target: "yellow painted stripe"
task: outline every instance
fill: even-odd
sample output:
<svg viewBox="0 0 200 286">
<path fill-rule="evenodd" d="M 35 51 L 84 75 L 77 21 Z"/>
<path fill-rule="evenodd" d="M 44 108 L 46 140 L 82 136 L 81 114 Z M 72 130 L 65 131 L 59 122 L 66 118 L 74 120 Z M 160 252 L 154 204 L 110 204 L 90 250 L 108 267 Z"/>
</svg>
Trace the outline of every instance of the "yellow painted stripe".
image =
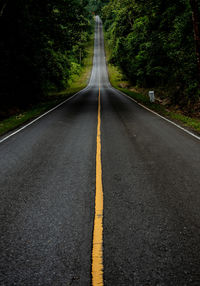
<svg viewBox="0 0 200 286">
<path fill-rule="evenodd" d="M 101 152 L 101 119 L 100 114 L 101 110 L 100 101 L 100 88 L 99 86 L 98 108 L 98 115 L 97 136 L 97 140 L 96 163 L 96 187 L 95 210 L 95 215 L 94 224 L 93 239 L 92 262 L 92 284 L 93 286 L 97 286 L 98 285 L 103 286 L 103 230 L 103 196 L 102 175 Z"/>
</svg>

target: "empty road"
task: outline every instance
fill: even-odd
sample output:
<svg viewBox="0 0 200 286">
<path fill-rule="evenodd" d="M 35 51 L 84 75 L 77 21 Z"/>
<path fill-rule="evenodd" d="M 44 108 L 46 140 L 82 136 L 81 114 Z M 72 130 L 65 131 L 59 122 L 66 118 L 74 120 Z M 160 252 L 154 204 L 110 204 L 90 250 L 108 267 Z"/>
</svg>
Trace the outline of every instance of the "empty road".
<svg viewBox="0 0 200 286">
<path fill-rule="evenodd" d="M 0 214 L 1 234 L 0 255 L 0 285 L 21 285 L 68 286 L 72 285 L 141 286 L 169 286 L 200 285 L 200 141 L 173 125 L 138 105 L 111 87 L 108 77 L 105 58 L 102 25 L 100 18 L 96 16 L 94 58 L 93 69 L 88 87 L 68 101 L 32 124 L 6 139 L 0 137 Z"/>
</svg>

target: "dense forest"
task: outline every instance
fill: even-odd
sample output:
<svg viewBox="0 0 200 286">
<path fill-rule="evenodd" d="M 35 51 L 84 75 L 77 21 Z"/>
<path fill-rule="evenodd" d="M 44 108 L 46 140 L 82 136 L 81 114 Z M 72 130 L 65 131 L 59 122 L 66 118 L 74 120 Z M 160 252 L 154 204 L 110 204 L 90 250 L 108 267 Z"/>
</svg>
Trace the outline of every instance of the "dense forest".
<svg viewBox="0 0 200 286">
<path fill-rule="evenodd" d="M 88 7 L 89 11 L 91 11 L 95 13 L 97 15 L 101 15 L 102 9 L 105 5 L 109 3 L 109 0 L 89 0 Z"/>
<path fill-rule="evenodd" d="M 81 60 L 84 56 L 85 50 L 85 44 L 88 40 L 93 29 L 93 24 L 92 9 L 98 9 L 90 6 L 90 1 L 84 0 L 56 0 L 52 1 L 26 0 L 18 0 L 12 1 L 8 0 L 0 1 L 0 31 L 1 35 L 0 48 L 0 81 L 1 109 L 12 105 L 25 106 L 30 103 L 38 102 L 42 98 L 51 90 L 61 90 L 67 87 L 68 81 L 72 73 L 76 73 L 81 65 Z"/>
<path fill-rule="evenodd" d="M 133 85 L 141 87 L 156 88 L 160 88 L 166 91 L 166 95 L 170 97 L 172 102 L 183 106 L 190 105 L 199 100 L 200 92 L 200 56 L 199 58 L 200 48 L 199 29 L 200 1 L 194 0 L 179 0 L 175 1 L 167 0 L 147 0 L 143 1 L 131 0 L 111 0 L 103 9 L 102 14 L 110 45 L 112 49 L 112 55 L 111 62 L 120 67 L 123 72 Z"/>
<path fill-rule="evenodd" d="M 136 86 L 160 88 L 166 91 L 172 102 L 184 105 L 192 104 L 199 100 L 200 92 L 200 69 L 198 70 L 199 41 L 198 37 L 199 29 L 199 14 L 200 8 L 197 0 L 179 0 L 175 1 L 151 0 L 142 1 L 124 0 L 56 0 L 52 1 L 26 0 L 0 0 L 0 31 L 1 35 L 0 48 L 0 81 L 1 109 L 6 109 L 13 105 L 26 106 L 30 103 L 37 102 L 43 98 L 51 91 L 58 91 L 66 88 L 71 75 L 78 72 L 85 54 L 85 45 L 88 41 L 93 29 L 93 15 L 98 13 L 102 16 L 110 45 L 112 49 L 112 55 L 111 62 L 120 67 L 126 77 Z M 196 45 L 193 37 L 196 31 Z"/>
</svg>

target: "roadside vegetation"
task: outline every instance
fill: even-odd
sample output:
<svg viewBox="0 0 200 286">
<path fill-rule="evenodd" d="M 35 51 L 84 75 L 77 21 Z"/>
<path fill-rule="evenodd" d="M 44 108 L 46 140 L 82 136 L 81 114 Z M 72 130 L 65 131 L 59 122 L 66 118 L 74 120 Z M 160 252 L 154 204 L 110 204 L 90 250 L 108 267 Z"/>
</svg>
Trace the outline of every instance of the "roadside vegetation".
<svg viewBox="0 0 200 286">
<path fill-rule="evenodd" d="M 199 43 L 199 28 L 200 3 L 197 1 L 182 0 L 174 2 L 170 1 L 156 1 L 152 0 L 144 1 L 131 0 L 121 1 L 111 0 L 102 10 L 106 40 L 106 48 L 108 63 L 110 80 L 112 85 L 146 106 L 169 118 L 189 127 L 200 133 L 200 60 L 198 47 Z M 153 104 L 149 102 L 148 91 L 154 89 L 157 101 Z"/>
<path fill-rule="evenodd" d="M 86 87 L 90 78 L 93 60 L 94 38 L 94 34 L 92 34 L 88 42 L 85 47 L 85 56 L 82 63 L 81 68 L 75 73 L 71 76 L 68 82 L 68 87 L 60 92 L 50 92 L 42 99 L 37 103 L 33 104 L 29 104 L 28 108 L 19 108 L 14 107 L 14 109 L 9 111 L 14 113 L 10 116 L 0 121 L 0 135 L 1 135 L 37 117 L 55 106 L 73 95 L 81 90 Z"/>
<path fill-rule="evenodd" d="M 180 109 L 190 112 L 195 111 L 197 112 L 199 108 L 200 92 L 200 38 L 199 36 L 200 2 L 196 0 L 184 0 L 172 1 L 150 0 L 146 1 L 128 0 L 112 0 L 102 9 L 102 16 L 109 46 L 112 51 L 110 58 L 110 63 L 120 68 L 120 69 L 131 84 L 133 86 L 141 88 L 156 89 L 162 90 L 162 95 L 166 97 L 172 105 L 179 105 Z"/>
<path fill-rule="evenodd" d="M 180 109 L 180 106 L 172 105 L 169 100 L 166 100 L 166 97 L 162 95 L 162 90 L 157 89 L 155 90 L 156 94 L 156 98 L 155 103 L 151 103 L 149 99 L 148 93 L 149 89 L 145 88 L 134 87 L 120 69 L 120 68 L 114 65 L 110 62 L 111 53 L 108 45 L 108 41 L 109 40 L 105 39 L 106 52 L 108 65 L 109 80 L 110 80 L 112 86 L 117 89 L 129 96 L 138 102 L 144 105 L 150 109 L 171 120 L 181 125 L 194 131 L 200 135 L 200 118 L 199 113 L 193 114 L 195 113 L 188 113 L 188 110 L 185 111 Z"/>
<path fill-rule="evenodd" d="M 87 85 L 92 65 L 93 45 L 94 15 L 100 14 L 103 20 L 106 33 L 107 52 L 109 59 L 109 72 L 112 85 L 160 113 L 195 129 L 199 132 L 200 108 L 200 47 L 199 24 L 200 4 L 198 0 L 159 1 L 151 0 L 146 1 L 130 0 L 67 0 L 42 1 L 18 0 L 14 1 L 2 0 L 0 4 L 0 30 L 1 34 L 0 49 L 0 135 L 41 114 L 80 90 Z M 156 104 L 150 104 L 147 94 L 150 89 L 156 90 Z"/>
<path fill-rule="evenodd" d="M 89 78 L 92 65 L 94 21 L 94 11 L 95 7 L 91 5 L 90 0 L 79 1 L 79 0 L 32 1 L 18 0 L 14 1 L 3 0 L 0 4 L 0 29 L 1 33 L 0 50 L 0 92 L 1 96 L 0 111 L 0 135 L 35 117 L 77 92 L 86 86 Z"/>
</svg>

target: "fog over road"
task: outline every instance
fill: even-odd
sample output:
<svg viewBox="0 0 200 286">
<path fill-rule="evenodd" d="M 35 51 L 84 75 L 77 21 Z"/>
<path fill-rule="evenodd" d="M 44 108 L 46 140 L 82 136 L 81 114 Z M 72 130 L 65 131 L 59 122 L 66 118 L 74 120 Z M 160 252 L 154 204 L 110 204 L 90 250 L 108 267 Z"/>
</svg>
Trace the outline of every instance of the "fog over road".
<svg viewBox="0 0 200 286">
<path fill-rule="evenodd" d="M 0 285 L 35 285 L 66 285 L 91 285 L 92 257 L 96 183 L 96 162 L 98 99 L 101 105 L 101 157 L 104 205 L 103 206 L 103 277 L 105 286 L 131 285 L 138 286 L 168 286 L 200 285 L 200 141 L 138 105 L 111 87 L 108 78 L 105 57 L 102 24 L 100 18 L 96 17 L 94 61 L 90 82 L 87 88 L 53 111 L 6 140 L 0 143 L 0 189 L 1 195 L 0 204 L 1 226 Z"/>
</svg>

